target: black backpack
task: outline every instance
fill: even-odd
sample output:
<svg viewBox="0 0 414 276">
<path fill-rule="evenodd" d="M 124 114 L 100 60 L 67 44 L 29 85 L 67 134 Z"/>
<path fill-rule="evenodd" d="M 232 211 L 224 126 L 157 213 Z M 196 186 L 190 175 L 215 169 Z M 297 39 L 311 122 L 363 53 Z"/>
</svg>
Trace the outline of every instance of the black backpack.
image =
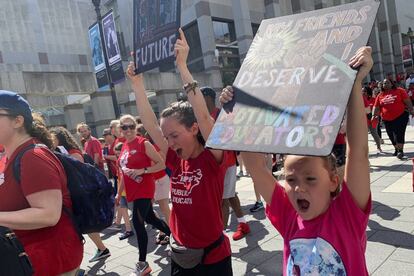
<svg viewBox="0 0 414 276">
<path fill-rule="evenodd" d="M 67 185 L 72 202 L 72 212 L 63 206 L 63 211 L 67 213 L 72 219 L 79 234 L 85 234 L 89 233 L 100 232 L 112 224 L 114 216 L 114 195 L 112 185 L 101 171 L 95 167 L 89 164 L 80 162 L 69 155 L 55 152 L 55 156 L 59 159 L 62 164 L 67 176 Z M 31 144 L 25 148 L 17 155 L 13 164 L 13 170 L 14 176 L 18 183 L 20 182 L 20 165 L 21 159 L 25 152 L 36 147 L 48 148 L 44 145 L 40 144 L 35 145 Z"/>
<path fill-rule="evenodd" d="M 24 276 L 33 275 L 33 271 L 31 263 L 27 254 L 26 254 L 22 245 L 16 237 L 14 233 L 8 228 L 0 226 L 0 276 L 7 276 L 11 275 L 16 276 Z"/>
</svg>

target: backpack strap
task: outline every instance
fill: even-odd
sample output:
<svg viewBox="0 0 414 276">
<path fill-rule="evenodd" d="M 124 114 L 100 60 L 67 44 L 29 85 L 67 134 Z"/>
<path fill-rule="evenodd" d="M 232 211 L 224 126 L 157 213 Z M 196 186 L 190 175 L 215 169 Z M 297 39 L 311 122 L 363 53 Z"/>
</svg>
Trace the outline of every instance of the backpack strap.
<svg viewBox="0 0 414 276">
<path fill-rule="evenodd" d="M 26 152 L 39 146 L 47 147 L 45 145 L 39 144 L 30 144 L 24 148 L 19 152 L 14 160 L 13 165 L 13 175 L 17 183 L 20 184 L 21 178 L 21 160 L 23 156 Z"/>
</svg>

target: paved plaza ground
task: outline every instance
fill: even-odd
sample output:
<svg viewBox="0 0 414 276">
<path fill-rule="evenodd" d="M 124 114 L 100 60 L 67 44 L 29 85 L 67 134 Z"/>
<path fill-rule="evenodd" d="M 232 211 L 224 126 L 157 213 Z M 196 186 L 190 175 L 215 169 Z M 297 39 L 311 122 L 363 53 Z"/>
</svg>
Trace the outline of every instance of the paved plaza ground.
<svg viewBox="0 0 414 276">
<path fill-rule="evenodd" d="M 371 183 L 373 206 L 367 231 L 368 243 L 366 254 L 369 273 L 373 275 L 414 275 L 414 194 L 412 190 L 412 159 L 414 155 L 414 127 L 408 127 L 406 137 L 407 142 L 405 151 L 408 159 L 403 161 L 392 156 L 393 150 L 388 139 L 386 139 L 383 149 L 387 154 L 377 155 L 374 143 L 369 135 L 371 174 Z M 237 182 L 237 191 L 252 231 L 247 237 L 236 242 L 231 240 L 233 272 L 235 276 L 242 275 L 282 275 L 282 255 L 283 245 L 282 238 L 266 218 L 263 211 L 252 214 L 248 210 L 254 203 L 255 199 L 251 178 L 243 177 Z M 94 263 L 88 263 L 96 249 L 91 241 L 87 238 L 85 249 L 84 260 L 81 267 L 89 275 L 129 275 L 138 257 L 135 237 L 119 242 L 117 231 L 107 230 L 102 235 L 104 242 L 111 252 L 112 256 L 105 260 Z M 147 259 L 153 270 L 152 275 L 170 275 L 168 252 L 168 247 L 155 245 L 155 231 L 148 227 L 149 233 L 149 246 Z M 231 237 L 237 225 L 236 219 L 232 215 L 231 231 L 227 234 Z M 382 138 L 387 138 L 384 132 Z"/>
</svg>

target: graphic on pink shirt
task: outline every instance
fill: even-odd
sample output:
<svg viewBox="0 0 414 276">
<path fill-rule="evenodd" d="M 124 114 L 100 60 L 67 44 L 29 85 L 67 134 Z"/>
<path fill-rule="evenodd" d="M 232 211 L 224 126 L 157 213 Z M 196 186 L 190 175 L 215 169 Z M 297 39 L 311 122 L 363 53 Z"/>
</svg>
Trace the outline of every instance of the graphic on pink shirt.
<svg viewBox="0 0 414 276">
<path fill-rule="evenodd" d="M 289 242 L 291 251 L 287 263 L 287 268 L 286 275 L 346 275 L 346 271 L 342 259 L 330 243 L 319 237 L 318 238 L 304 239 L 294 239 Z"/>
</svg>

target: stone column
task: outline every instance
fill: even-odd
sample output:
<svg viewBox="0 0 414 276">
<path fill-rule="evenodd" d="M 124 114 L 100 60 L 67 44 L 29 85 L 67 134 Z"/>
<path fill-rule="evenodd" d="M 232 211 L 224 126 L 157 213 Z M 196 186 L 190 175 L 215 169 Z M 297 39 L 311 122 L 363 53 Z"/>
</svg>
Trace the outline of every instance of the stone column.
<svg viewBox="0 0 414 276">
<path fill-rule="evenodd" d="M 379 30 L 379 37 L 381 40 L 381 47 L 383 69 L 385 74 L 391 73 L 395 75 L 394 60 L 394 53 L 392 48 L 391 27 L 392 23 L 388 22 L 388 5 L 384 4 L 380 5 L 377 17 Z"/>
<path fill-rule="evenodd" d="M 171 103 L 177 101 L 177 97 L 178 91 L 176 90 L 158 90 L 160 91 L 156 91 L 156 96 L 158 108 L 158 112 L 159 114 Z"/>
<path fill-rule="evenodd" d="M 81 104 L 72 104 L 70 105 L 66 105 L 64 108 L 64 115 L 65 119 L 66 127 L 71 133 L 75 133 L 76 131 L 76 125 L 81 122 L 86 122 L 86 120 L 83 105 Z"/>
<path fill-rule="evenodd" d="M 271 18 L 278 17 L 282 15 L 280 3 L 278 2 L 281 0 L 265 0 L 265 18 Z"/>
<path fill-rule="evenodd" d="M 112 102 L 112 99 L 110 91 L 98 91 L 100 92 L 95 92 L 90 95 L 91 99 L 91 103 L 92 111 L 95 121 L 95 126 L 96 134 L 99 138 L 101 136 L 103 129 L 108 127 L 111 120 L 115 119 L 115 114 Z"/>
<path fill-rule="evenodd" d="M 198 30 L 199 28 L 200 39 L 203 57 L 204 66 L 206 71 L 219 70 L 219 66 L 216 58 L 215 57 L 215 53 L 216 47 L 213 27 L 213 23 L 210 9 L 209 2 L 203 1 L 199 1 L 195 5 L 195 9 L 197 20 Z"/>
<path fill-rule="evenodd" d="M 239 50 L 239 54 L 241 62 L 243 61 L 252 42 L 253 38 L 253 33 L 251 24 L 250 11 L 247 0 L 232 0 L 233 15 L 236 34 Z"/>
</svg>

